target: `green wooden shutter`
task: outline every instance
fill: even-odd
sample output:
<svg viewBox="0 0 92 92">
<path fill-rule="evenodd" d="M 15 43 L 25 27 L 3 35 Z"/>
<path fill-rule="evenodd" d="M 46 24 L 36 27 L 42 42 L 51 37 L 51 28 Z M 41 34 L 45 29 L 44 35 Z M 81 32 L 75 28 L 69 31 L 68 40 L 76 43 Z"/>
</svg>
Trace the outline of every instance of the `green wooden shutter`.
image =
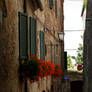
<svg viewBox="0 0 92 92">
<path fill-rule="evenodd" d="M 54 49 L 52 49 L 53 45 L 51 41 L 50 43 L 50 53 L 52 63 L 53 61 L 53 54 L 52 50 Z"/>
<path fill-rule="evenodd" d="M 23 13 L 19 13 L 19 58 L 22 59 L 27 59 L 28 57 L 28 16 L 27 15 Z"/>
<path fill-rule="evenodd" d="M 36 56 L 36 48 L 37 50 L 36 45 L 36 33 L 37 27 L 37 23 L 36 19 L 35 19 L 31 17 L 30 18 L 30 56 L 31 54 Z"/>
<path fill-rule="evenodd" d="M 56 64 L 58 64 L 58 45 L 56 45 L 56 53 L 55 60 L 56 58 L 55 63 Z"/>
<path fill-rule="evenodd" d="M 64 69 L 67 70 L 67 52 L 64 52 Z"/>
<path fill-rule="evenodd" d="M 57 19 L 57 0 L 55 0 L 55 15 Z"/>
<path fill-rule="evenodd" d="M 53 0 L 49 0 L 49 8 L 52 9 L 53 7 Z"/>
<path fill-rule="evenodd" d="M 61 13 L 61 11 L 62 13 L 61 8 L 59 8 L 59 22 L 61 25 L 61 18 L 62 20 L 61 16 L 62 17 Z"/>
<path fill-rule="evenodd" d="M 45 39 L 44 32 L 40 31 L 40 59 L 45 60 Z"/>
</svg>

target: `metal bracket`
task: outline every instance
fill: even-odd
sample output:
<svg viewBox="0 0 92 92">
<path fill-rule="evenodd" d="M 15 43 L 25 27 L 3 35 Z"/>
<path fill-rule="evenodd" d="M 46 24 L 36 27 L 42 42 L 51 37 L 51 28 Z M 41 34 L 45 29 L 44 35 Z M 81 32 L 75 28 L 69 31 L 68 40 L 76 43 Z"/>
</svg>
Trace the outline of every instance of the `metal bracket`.
<svg viewBox="0 0 92 92">
<path fill-rule="evenodd" d="M 7 17 L 7 11 L 6 4 L 5 0 L 2 0 L 2 13 L 4 14 L 1 14 L 5 17 Z"/>
</svg>

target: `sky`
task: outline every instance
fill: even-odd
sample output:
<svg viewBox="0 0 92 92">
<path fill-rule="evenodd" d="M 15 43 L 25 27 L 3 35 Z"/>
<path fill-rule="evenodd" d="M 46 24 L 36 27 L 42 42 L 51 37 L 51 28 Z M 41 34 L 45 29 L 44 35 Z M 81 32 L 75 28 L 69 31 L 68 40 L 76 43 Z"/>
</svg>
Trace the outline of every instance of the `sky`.
<svg viewBox="0 0 92 92">
<path fill-rule="evenodd" d="M 64 0 L 64 29 L 65 35 L 64 39 L 65 43 L 64 42 L 65 48 L 64 46 L 65 50 L 66 52 L 67 50 L 68 55 L 72 56 L 76 56 L 76 51 L 79 45 L 79 43 L 83 43 L 83 41 L 80 36 L 83 35 L 83 22 L 81 16 L 82 8 L 83 4 L 83 0 Z"/>
</svg>

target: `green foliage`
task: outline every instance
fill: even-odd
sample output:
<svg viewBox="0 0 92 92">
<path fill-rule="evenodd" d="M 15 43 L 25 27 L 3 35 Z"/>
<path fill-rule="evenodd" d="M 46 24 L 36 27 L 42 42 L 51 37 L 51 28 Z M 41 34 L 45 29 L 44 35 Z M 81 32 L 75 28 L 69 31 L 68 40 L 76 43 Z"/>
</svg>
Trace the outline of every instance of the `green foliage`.
<svg viewBox="0 0 92 92">
<path fill-rule="evenodd" d="M 68 68 L 71 68 L 72 66 L 71 55 L 70 57 L 68 54 L 67 59 Z"/>
<path fill-rule="evenodd" d="M 77 56 L 71 56 L 71 58 L 75 60 L 76 64 L 83 64 L 83 45 L 81 44 L 79 44 L 79 46 L 77 50 Z M 82 35 L 81 38 L 83 38 Z"/>
</svg>

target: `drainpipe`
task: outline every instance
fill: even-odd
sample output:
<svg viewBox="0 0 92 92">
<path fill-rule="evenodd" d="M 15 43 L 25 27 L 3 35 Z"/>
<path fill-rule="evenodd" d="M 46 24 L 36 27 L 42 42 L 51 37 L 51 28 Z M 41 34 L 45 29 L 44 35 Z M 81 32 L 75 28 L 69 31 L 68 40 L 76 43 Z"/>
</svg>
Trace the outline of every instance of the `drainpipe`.
<svg viewBox="0 0 92 92">
<path fill-rule="evenodd" d="M 68 76 L 66 76 L 64 77 L 65 81 L 65 92 L 68 92 L 68 80 L 69 80 Z"/>
</svg>

